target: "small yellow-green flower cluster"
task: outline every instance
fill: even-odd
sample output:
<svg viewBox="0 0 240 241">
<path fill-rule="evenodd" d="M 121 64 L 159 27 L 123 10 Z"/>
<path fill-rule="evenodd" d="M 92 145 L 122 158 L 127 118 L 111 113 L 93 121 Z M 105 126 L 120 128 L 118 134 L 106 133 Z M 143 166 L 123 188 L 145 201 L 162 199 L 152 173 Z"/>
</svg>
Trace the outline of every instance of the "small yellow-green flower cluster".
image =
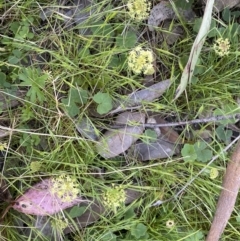
<svg viewBox="0 0 240 241">
<path fill-rule="evenodd" d="M 155 72 L 153 64 L 154 58 L 153 52 L 150 50 L 145 50 L 141 47 L 139 46 L 130 51 L 128 58 L 128 68 L 136 74 L 140 74 L 142 73 L 146 75 L 150 75 L 154 73 Z"/>
<path fill-rule="evenodd" d="M 218 168 L 212 168 L 210 171 L 210 177 L 211 179 L 215 179 L 219 174 L 218 170 L 216 169 Z"/>
<path fill-rule="evenodd" d="M 77 183 L 76 179 L 69 177 L 71 176 L 65 175 L 64 174 L 52 179 L 52 184 L 50 190 L 52 194 L 54 194 L 64 202 L 70 202 L 77 198 L 79 193 L 78 183 Z"/>
<path fill-rule="evenodd" d="M 113 209 L 116 213 L 116 209 L 124 203 L 126 199 L 126 194 L 123 187 L 120 185 L 116 185 L 112 184 L 112 188 L 109 188 L 105 193 L 103 197 L 103 204 L 109 208 Z"/>
<path fill-rule="evenodd" d="M 0 142 L 0 151 L 2 151 L 6 149 L 7 149 L 7 144 L 5 143 Z"/>
<path fill-rule="evenodd" d="M 222 38 L 218 38 L 215 43 L 213 47 L 215 51 L 218 55 L 222 57 L 222 56 L 227 55 L 229 54 L 230 44 L 229 40 L 228 38 L 224 39 Z"/>
<path fill-rule="evenodd" d="M 30 168 L 32 172 L 36 172 L 40 171 L 42 166 L 41 162 L 37 161 L 32 161 L 30 165 Z"/>
<path fill-rule="evenodd" d="M 151 5 L 150 1 L 146 0 L 129 0 L 127 4 L 127 5 L 131 18 L 135 19 L 139 21 L 146 19 L 149 15 L 150 10 L 151 6 Z"/>
<path fill-rule="evenodd" d="M 65 218 L 61 219 L 60 217 L 59 219 L 55 219 L 51 220 L 51 226 L 52 228 L 61 232 L 68 227 L 69 223 L 67 219 Z"/>
</svg>

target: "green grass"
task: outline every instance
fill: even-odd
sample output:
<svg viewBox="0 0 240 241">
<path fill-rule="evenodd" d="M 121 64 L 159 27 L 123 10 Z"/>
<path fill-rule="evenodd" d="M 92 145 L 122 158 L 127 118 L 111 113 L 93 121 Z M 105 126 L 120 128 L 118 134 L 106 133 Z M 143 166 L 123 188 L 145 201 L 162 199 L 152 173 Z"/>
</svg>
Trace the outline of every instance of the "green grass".
<svg viewBox="0 0 240 241">
<path fill-rule="evenodd" d="M 193 83 L 188 85 L 186 91 L 180 98 L 173 102 L 174 95 L 196 34 L 193 30 L 193 25 L 183 22 L 175 24 L 184 25 L 184 35 L 170 47 L 167 43 L 154 42 L 151 47 L 152 34 L 141 34 L 146 27 L 144 23 L 136 23 L 130 19 L 122 4 L 112 4 L 110 0 L 98 1 L 91 7 L 95 13 L 84 23 L 78 26 L 64 27 L 62 16 L 55 13 L 43 23 L 39 16 L 41 9 L 48 6 L 58 6 L 57 1 L 28 1 L 18 1 L 13 5 L 0 0 L 0 14 L 11 8 L 2 18 L 2 27 L 0 31 L 0 92 L 15 96 L 16 89 L 22 88 L 29 91 L 27 97 L 20 97 L 20 104 L 15 108 L 2 108 L 0 125 L 15 129 L 8 136 L 1 139 L 2 143 L 6 142 L 8 147 L 4 152 L 4 166 L 1 177 L 8 183 L 8 189 L 14 199 L 23 194 L 25 190 L 45 177 L 55 177 L 63 173 L 77 177 L 80 183 L 81 193 L 87 197 L 102 201 L 102 193 L 106 191 L 111 184 L 122 184 L 126 187 L 141 192 L 141 197 L 128 205 L 122 205 L 115 213 L 110 211 L 96 222 L 81 230 L 76 231 L 65 236 L 56 237 L 52 240 L 119 240 L 129 241 L 140 240 L 177 240 L 198 241 L 203 240 L 209 229 L 221 188 L 222 179 L 231 151 L 221 156 L 184 190 L 177 199 L 165 203 L 158 207 L 150 207 L 156 200 L 166 200 L 174 195 L 206 166 L 208 162 L 192 161 L 184 161 L 181 154 L 168 159 L 142 162 L 124 155 L 106 160 L 98 155 L 95 146 L 96 142 L 86 139 L 77 132 L 75 124 L 85 117 L 90 118 L 96 129 L 107 126 L 112 116 L 98 115 L 93 97 L 100 92 L 108 93 L 113 101 L 138 89 L 144 88 L 144 77 L 132 74 L 127 68 L 126 58 L 129 51 L 139 44 L 152 48 L 156 55 L 157 67 L 157 81 L 172 78 L 172 85 L 160 99 L 150 103 L 146 103 L 141 107 L 141 111 L 150 110 L 158 113 L 172 121 L 189 120 L 213 114 L 214 110 L 220 109 L 224 115 L 237 109 L 237 100 L 240 90 L 240 62 L 238 55 L 239 32 L 233 32 L 234 21 L 224 23 L 217 18 L 216 35 L 206 40 L 197 66 Z M 10 208 L 1 224 L 2 240 L 49 240 L 34 227 L 34 216 L 22 214 Z M 211 139 L 206 145 L 217 156 L 230 140 L 218 138 L 215 125 L 206 123 L 197 128 L 210 134 Z M 239 240 L 240 235 L 238 211 L 240 206 L 239 200 L 223 235 L 222 240 Z M 229 56 L 219 57 L 213 50 L 214 41 L 220 34 L 232 42 Z M 185 138 L 186 143 L 193 144 L 204 140 L 195 127 L 188 125 L 178 130 L 181 138 Z M 26 68 L 24 61 L 29 56 L 41 56 L 48 58 L 40 71 L 38 61 L 33 61 L 32 65 Z M 212 166 L 219 171 L 218 178 L 211 180 L 209 174 Z M 31 164 L 37 161 L 41 163 L 40 169 L 33 172 Z M 0 210 L 2 213 L 9 204 L 6 200 L 0 203 Z M 170 229 L 165 225 L 170 219 L 175 223 Z M 83 35 L 78 31 L 91 30 L 93 34 Z M 52 221 L 63 216 L 62 211 L 55 217 L 48 217 Z M 123 38 L 128 35 L 127 42 L 123 43 Z M 30 82 L 24 75 L 32 77 Z M 159 28 L 158 34 L 165 31 Z M 143 236 L 136 236 L 143 231 Z M 137 36 L 141 36 L 136 43 Z"/>
</svg>

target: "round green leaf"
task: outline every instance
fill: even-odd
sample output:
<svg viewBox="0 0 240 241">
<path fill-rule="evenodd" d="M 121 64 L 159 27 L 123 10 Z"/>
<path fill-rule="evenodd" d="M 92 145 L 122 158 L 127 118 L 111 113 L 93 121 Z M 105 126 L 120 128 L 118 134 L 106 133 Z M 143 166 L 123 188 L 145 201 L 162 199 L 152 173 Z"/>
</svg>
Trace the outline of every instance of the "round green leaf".
<svg viewBox="0 0 240 241">
<path fill-rule="evenodd" d="M 194 145 L 189 144 L 185 144 L 181 151 L 181 153 L 183 157 L 184 161 L 192 161 L 196 160 L 197 156 L 195 150 Z"/>
</svg>

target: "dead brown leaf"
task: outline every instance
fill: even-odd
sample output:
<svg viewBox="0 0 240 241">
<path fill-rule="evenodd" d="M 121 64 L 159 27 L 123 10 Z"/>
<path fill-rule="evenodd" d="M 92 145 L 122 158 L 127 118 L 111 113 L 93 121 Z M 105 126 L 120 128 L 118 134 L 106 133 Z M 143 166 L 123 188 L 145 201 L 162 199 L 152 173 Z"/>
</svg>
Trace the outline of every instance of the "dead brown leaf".
<svg viewBox="0 0 240 241">
<path fill-rule="evenodd" d="M 142 142 L 134 144 L 131 150 L 132 151 L 135 158 L 140 161 L 154 160 L 159 159 L 168 158 L 175 154 L 179 153 L 179 148 L 175 145 L 159 138 L 161 138 L 161 135 L 155 142 L 147 143 Z"/>
<path fill-rule="evenodd" d="M 219 198 L 215 215 L 209 232 L 206 241 L 216 241 L 220 240 L 220 238 L 226 226 L 229 219 L 234 208 L 238 193 L 240 186 L 240 141 L 238 141 L 237 145 L 233 153 L 230 161 L 228 164 L 222 185 L 222 190 Z"/>
<path fill-rule="evenodd" d="M 133 127 L 128 127 L 122 128 L 115 130 L 107 131 L 104 135 L 99 141 L 96 146 L 98 152 L 101 156 L 105 158 L 109 158 L 114 157 L 126 151 L 139 137 L 143 132 L 145 127 L 141 126 L 131 126 Z M 115 123 L 118 125 L 121 124 L 128 124 L 128 125 L 136 123 L 145 123 L 145 114 L 143 113 L 137 112 L 131 113 L 133 112 L 125 112 L 120 114 L 119 114 L 117 118 Z"/>
<path fill-rule="evenodd" d="M 152 85 L 142 90 L 136 91 L 127 96 L 125 100 L 123 100 L 121 104 L 114 110 L 110 112 L 111 114 L 120 112 L 121 111 L 128 107 L 131 107 L 141 105 L 143 101 L 147 102 L 151 102 L 156 99 L 160 97 L 170 86 L 171 85 L 171 81 L 172 80 L 168 79 Z"/>
<path fill-rule="evenodd" d="M 168 1 L 161 1 L 161 2 L 154 6 L 151 10 L 150 15 L 148 21 L 148 27 L 150 31 L 154 31 L 154 27 L 158 27 L 159 24 L 165 20 L 169 19 L 173 19 L 177 17 L 171 5 Z M 195 14 L 192 9 L 186 10 L 178 9 L 179 13 L 185 18 L 189 21 L 192 20 L 195 16 Z"/>
</svg>

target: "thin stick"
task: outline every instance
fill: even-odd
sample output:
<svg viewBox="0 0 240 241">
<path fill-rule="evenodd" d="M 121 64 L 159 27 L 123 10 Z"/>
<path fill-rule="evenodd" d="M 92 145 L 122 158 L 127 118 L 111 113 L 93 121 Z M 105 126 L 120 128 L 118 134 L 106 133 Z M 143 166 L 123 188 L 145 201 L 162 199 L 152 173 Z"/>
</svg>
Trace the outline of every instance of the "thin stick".
<svg viewBox="0 0 240 241">
<path fill-rule="evenodd" d="M 0 125 L 0 130 L 8 131 L 5 133 L 7 134 L 7 132 L 11 132 L 23 133 L 31 135 L 45 136 L 57 138 L 62 138 L 78 140 L 83 140 L 83 138 L 82 137 L 72 136 L 61 135 L 57 135 L 53 133 L 51 134 L 39 132 L 34 132 L 37 130 L 31 129 L 17 129 L 9 127 L 7 127 Z"/>
<path fill-rule="evenodd" d="M 240 119 L 240 114 L 233 114 L 235 115 L 219 116 L 215 116 L 208 118 L 196 119 L 188 121 L 183 121 L 168 123 L 157 124 L 153 123 L 141 124 L 137 124 L 137 125 L 151 128 L 156 127 L 171 127 L 183 125 L 194 124 L 206 123 L 213 122 L 219 122 L 223 120 L 234 119 Z M 126 127 L 126 123 L 125 125 L 111 125 L 110 128 L 115 129 L 119 128 Z M 127 124 L 127 126 L 132 126 L 131 124 Z"/>
</svg>

